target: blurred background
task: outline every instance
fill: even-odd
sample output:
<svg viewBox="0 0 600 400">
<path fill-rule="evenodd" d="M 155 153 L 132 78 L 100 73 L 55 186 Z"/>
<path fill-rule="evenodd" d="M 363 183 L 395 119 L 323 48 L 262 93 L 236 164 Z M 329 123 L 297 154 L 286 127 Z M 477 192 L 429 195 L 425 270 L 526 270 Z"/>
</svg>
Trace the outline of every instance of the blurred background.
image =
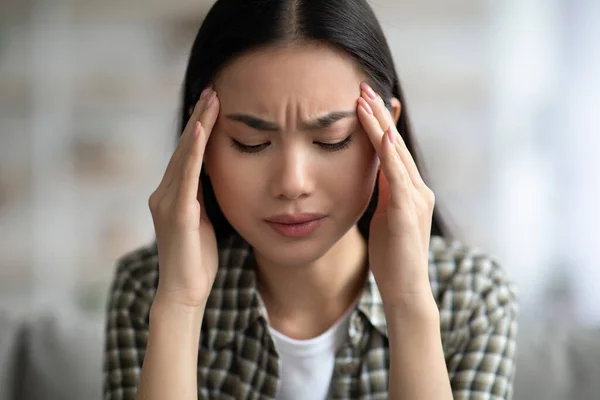
<svg viewBox="0 0 600 400">
<path fill-rule="evenodd" d="M 600 326 L 600 210 L 600 0 L 372 0 L 372 4 L 381 21 L 393 51 L 416 133 L 438 201 L 460 239 L 496 256 L 519 288 L 522 326 Z M 101 323 L 108 289 L 117 257 L 152 240 L 154 231 L 146 200 L 159 182 L 173 147 L 182 78 L 191 43 L 212 0 L 0 0 L 0 307 L 14 314 L 81 313 Z"/>
</svg>

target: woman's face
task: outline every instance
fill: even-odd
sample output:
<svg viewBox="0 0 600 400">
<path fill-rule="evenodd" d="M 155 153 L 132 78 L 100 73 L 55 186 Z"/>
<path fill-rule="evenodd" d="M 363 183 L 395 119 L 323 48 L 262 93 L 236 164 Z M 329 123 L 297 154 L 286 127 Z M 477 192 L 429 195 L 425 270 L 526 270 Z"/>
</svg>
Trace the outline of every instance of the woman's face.
<svg viewBox="0 0 600 400">
<path fill-rule="evenodd" d="M 287 265 L 304 265 L 319 258 L 355 225 L 367 206 L 372 193 L 379 164 L 375 151 L 355 112 L 360 90 L 359 85 L 365 78 L 350 58 L 329 48 L 312 44 L 292 47 L 264 50 L 243 56 L 222 70 L 214 84 L 221 104 L 219 116 L 206 149 L 205 166 L 221 209 L 236 231 L 264 257 L 275 263 Z M 315 219 L 319 221 L 292 225 L 287 223 Z"/>
</svg>

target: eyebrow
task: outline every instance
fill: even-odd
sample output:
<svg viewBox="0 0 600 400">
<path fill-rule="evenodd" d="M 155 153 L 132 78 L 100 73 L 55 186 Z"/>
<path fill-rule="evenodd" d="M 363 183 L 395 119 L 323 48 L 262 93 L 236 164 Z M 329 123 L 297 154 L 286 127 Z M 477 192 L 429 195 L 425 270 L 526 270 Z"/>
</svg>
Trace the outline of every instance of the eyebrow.
<svg viewBox="0 0 600 400">
<path fill-rule="evenodd" d="M 243 123 L 251 128 L 263 131 L 268 131 L 279 132 L 282 130 L 276 123 L 259 118 L 248 114 L 238 113 L 231 114 L 227 114 L 226 117 L 231 120 Z M 323 129 L 331 126 L 342 119 L 351 117 L 356 114 L 354 110 L 350 110 L 348 111 L 335 111 L 307 122 L 303 123 L 303 128 L 309 130 L 314 130 Z"/>
</svg>

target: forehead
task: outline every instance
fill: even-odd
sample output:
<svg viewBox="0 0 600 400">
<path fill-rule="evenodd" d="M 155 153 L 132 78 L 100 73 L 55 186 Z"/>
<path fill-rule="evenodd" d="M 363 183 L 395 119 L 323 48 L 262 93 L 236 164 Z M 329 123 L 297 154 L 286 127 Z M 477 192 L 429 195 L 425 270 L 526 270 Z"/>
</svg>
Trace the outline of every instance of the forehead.
<svg viewBox="0 0 600 400">
<path fill-rule="evenodd" d="M 226 104 L 231 103 L 243 106 L 247 103 L 268 107 L 270 102 L 287 101 L 311 101 L 315 100 L 329 104 L 347 105 L 349 100 L 355 101 L 360 92 L 359 85 L 365 78 L 357 64 L 352 58 L 341 51 L 320 43 L 310 43 L 260 49 L 239 57 L 221 71 L 215 83 L 221 100 Z"/>
</svg>

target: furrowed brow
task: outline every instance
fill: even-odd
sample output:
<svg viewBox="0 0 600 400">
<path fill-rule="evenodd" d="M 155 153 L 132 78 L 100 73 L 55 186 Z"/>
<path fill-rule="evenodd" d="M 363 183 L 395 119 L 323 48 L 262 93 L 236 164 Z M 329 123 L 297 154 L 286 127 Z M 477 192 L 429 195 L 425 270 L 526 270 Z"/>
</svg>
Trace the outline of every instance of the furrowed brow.
<svg viewBox="0 0 600 400">
<path fill-rule="evenodd" d="M 265 131 L 280 132 L 281 128 L 275 123 L 271 121 L 267 121 L 253 115 L 241 113 L 226 114 L 227 118 L 233 121 L 240 122 L 251 128 L 258 130 Z M 303 123 L 303 128 L 309 130 L 315 130 L 327 128 L 339 121 L 354 116 L 356 111 L 352 110 L 348 111 L 335 111 L 307 122 Z"/>
</svg>

